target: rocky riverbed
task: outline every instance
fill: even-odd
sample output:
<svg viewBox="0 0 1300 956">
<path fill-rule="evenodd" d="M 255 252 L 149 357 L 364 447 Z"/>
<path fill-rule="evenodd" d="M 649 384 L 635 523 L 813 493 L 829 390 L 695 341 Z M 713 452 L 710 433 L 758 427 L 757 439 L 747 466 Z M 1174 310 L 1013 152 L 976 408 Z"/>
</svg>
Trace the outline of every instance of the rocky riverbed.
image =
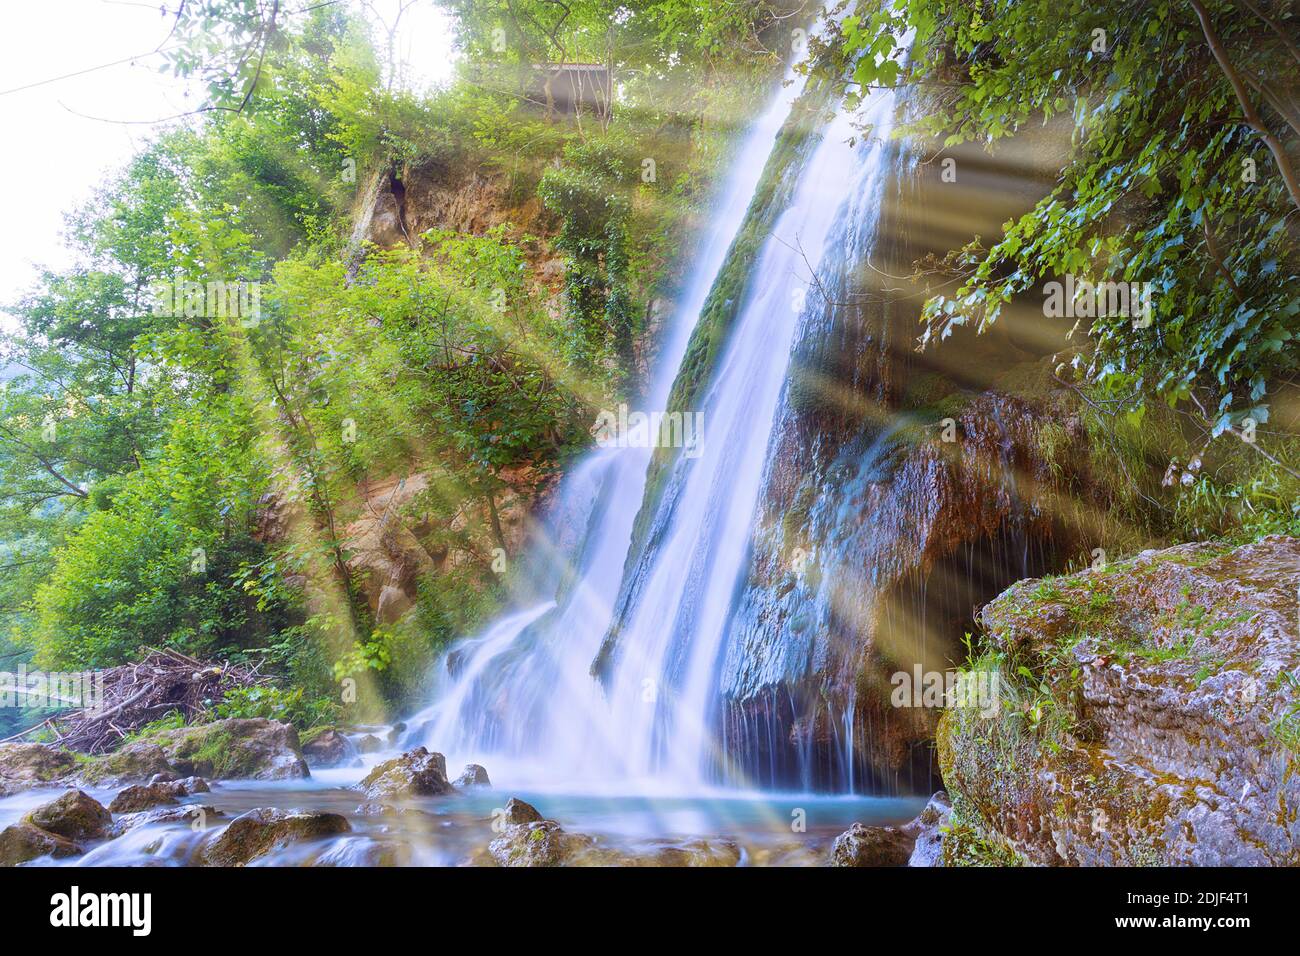
<svg viewBox="0 0 1300 956">
<path fill-rule="evenodd" d="M 316 729 L 303 741 L 291 725 L 268 720 L 224 720 L 156 732 L 93 758 L 37 743 L 0 744 L 0 865 L 725 866 L 750 865 L 917 866 L 980 864 L 1296 864 L 1300 786 L 1293 770 L 1300 730 L 1300 540 L 1276 537 L 1235 549 L 1211 544 L 1183 545 L 1068 576 L 1020 582 L 984 608 L 985 650 L 966 667 L 997 674 L 998 707 L 946 709 L 936 738 L 947 793 L 909 799 L 725 792 L 691 795 L 577 794 L 495 785 L 489 769 L 473 763 L 455 771 L 440 752 L 401 745 L 401 728 Z"/>
<path fill-rule="evenodd" d="M 420 747 L 404 751 L 386 743 L 391 733 L 317 733 L 303 746 L 291 725 L 260 721 L 217 721 L 128 745 L 106 757 L 80 758 L 37 743 L 0 745 L 0 778 L 7 796 L 0 800 L 0 865 L 349 866 L 465 865 L 478 866 L 671 866 L 826 865 L 838 834 L 856 820 L 894 828 L 915 816 L 924 800 L 724 793 L 692 797 L 600 796 L 524 791 L 518 796 L 493 786 L 488 769 L 471 763 L 452 777 L 442 755 Z M 362 742 L 370 736 L 381 743 L 379 752 Z M 220 769 L 238 776 L 193 774 Z"/>
</svg>

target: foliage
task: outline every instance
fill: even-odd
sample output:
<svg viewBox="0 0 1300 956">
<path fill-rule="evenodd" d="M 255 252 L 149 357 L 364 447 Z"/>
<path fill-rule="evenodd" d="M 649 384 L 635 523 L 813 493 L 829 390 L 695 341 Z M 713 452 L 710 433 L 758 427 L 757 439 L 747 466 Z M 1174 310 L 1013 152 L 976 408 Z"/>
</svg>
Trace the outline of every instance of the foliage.
<svg viewBox="0 0 1300 956">
<path fill-rule="evenodd" d="M 961 287 L 927 302 L 923 343 L 941 339 L 968 322 L 987 329 L 1011 298 L 1064 274 L 1095 282 L 1145 282 L 1153 291 L 1152 325 L 1117 313 L 1081 319 L 1076 329 L 1090 337 L 1074 364 L 1116 409 L 1136 412 L 1153 399 L 1190 406 L 1211 438 L 1249 419 L 1268 422 L 1271 399 L 1296 381 L 1300 275 L 1295 253 L 1297 197 L 1270 142 L 1296 143 L 1298 115 L 1272 80 L 1296 70 L 1285 40 L 1296 21 L 1279 5 L 1277 28 L 1227 2 L 1209 3 L 1205 14 L 1245 87 L 1246 109 L 1213 51 L 1195 4 L 1160 0 L 1145 4 L 1139 17 L 1126 2 L 1027 2 L 954 3 L 949 0 L 910 0 L 860 11 L 845 21 L 846 52 L 856 58 L 855 79 L 864 84 L 906 84 L 917 89 L 921 106 L 902 132 L 940 137 L 944 147 L 970 140 L 991 144 L 1040 122 L 1069 133 L 1072 150 L 1053 190 L 988 248 L 976 240 L 952 260 Z M 892 58 L 908 29 L 915 33 L 905 67 Z"/>
<path fill-rule="evenodd" d="M 304 725 L 333 712 L 341 676 L 374 682 L 366 705 L 414 701 L 441 649 L 479 624 L 505 593 L 490 556 L 507 542 L 502 510 L 524 508 L 587 440 L 593 412 L 635 385 L 633 343 L 654 296 L 672 292 L 674 255 L 711 194 L 713 172 L 789 48 L 798 2 L 712 6 L 692 0 L 615 4 L 547 2 L 453 4 L 464 61 L 454 82 L 425 95 L 402 87 L 400 63 L 346 7 L 203 0 L 166 11 L 174 29 L 163 49 L 168 69 L 203 86 L 200 106 L 155 140 L 67 221 L 74 266 L 49 273 L 12 309 L 19 323 L 3 340 L 5 379 L 0 395 L 0 655 L 45 666 L 100 667 L 133 659 L 145 645 L 172 646 L 199 657 L 262 663 L 277 687 L 219 702 L 221 713 L 284 716 Z M 353 241 L 352 207 L 367 185 L 409 181 L 432 170 L 504 178 L 528 231 L 509 225 L 472 235 L 438 230 L 388 252 Z M 426 488 L 380 522 L 414 536 L 438 570 L 421 577 L 417 607 L 396 624 L 375 626 L 372 586 L 357 570 L 352 534 L 378 507 L 368 488 L 407 476 Z M 621 79 L 613 116 L 557 118 L 520 94 L 536 63 L 609 61 Z M 177 282 L 256 284 L 260 313 L 236 316 L 159 306 L 159 290 Z M 567 315 L 539 264 L 564 256 Z M 643 178 L 644 159 L 654 158 L 658 177 Z M 495 50 L 498 25 L 507 28 L 506 50 Z"/>
<path fill-rule="evenodd" d="M 239 718 L 262 718 L 291 723 L 301 729 L 328 724 L 337 718 L 337 706 L 328 699 L 307 700 L 301 687 L 288 689 L 271 686 L 255 686 L 227 691 L 222 700 L 214 707 L 215 716 L 220 719 Z"/>
</svg>

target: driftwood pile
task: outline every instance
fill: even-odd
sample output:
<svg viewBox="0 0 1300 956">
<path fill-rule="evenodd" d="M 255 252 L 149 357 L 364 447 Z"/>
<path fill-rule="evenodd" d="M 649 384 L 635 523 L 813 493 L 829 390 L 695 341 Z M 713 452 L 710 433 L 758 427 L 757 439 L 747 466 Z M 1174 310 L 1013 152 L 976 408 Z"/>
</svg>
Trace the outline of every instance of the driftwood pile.
<svg viewBox="0 0 1300 956">
<path fill-rule="evenodd" d="M 96 699 L 91 706 L 60 714 L 16 736 L 23 737 L 46 727 L 53 733 L 52 744 L 89 754 L 102 754 L 114 748 L 122 739 L 145 725 L 174 711 L 179 711 L 187 723 L 221 700 L 226 691 L 266 683 L 267 679 L 257 673 L 261 665 L 209 664 L 170 649 L 152 649 L 142 661 L 98 671 L 94 676 Z M 102 699 L 98 695 L 100 674 L 103 679 Z"/>
</svg>

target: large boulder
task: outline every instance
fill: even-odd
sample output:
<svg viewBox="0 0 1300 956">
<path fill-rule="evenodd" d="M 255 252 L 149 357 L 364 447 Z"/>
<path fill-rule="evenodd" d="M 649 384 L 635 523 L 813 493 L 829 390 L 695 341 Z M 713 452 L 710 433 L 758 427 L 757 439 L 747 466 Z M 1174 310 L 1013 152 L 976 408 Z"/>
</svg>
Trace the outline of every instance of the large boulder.
<svg viewBox="0 0 1300 956">
<path fill-rule="evenodd" d="M 232 867 L 245 865 L 275 850 L 296 842 L 330 837 L 349 832 L 351 828 L 346 818 L 338 814 L 314 811 L 295 810 L 289 811 L 271 808 L 257 808 L 235 818 L 226 829 L 202 850 L 200 858 L 203 865 Z"/>
<path fill-rule="evenodd" d="M 913 850 L 913 839 L 897 827 L 878 827 L 855 823 L 848 830 L 837 837 L 832 846 L 830 865 L 837 867 L 893 867 L 906 866 Z"/>
<path fill-rule="evenodd" d="M 455 792 L 447 778 L 445 760 L 442 754 L 429 752 L 426 748 L 420 747 L 378 765 L 354 788 L 361 791 L 372 801 L 384 801 L 416 797 L 438 796 Z"/>
<path fill-rule="evenodd" d="M 72 754 L 63 750 L 37 743 L 0 743 L 0 798 L 35 787 L 48 786 L 61 780 L 70 774 L 76 767 L 76 761 Z"/>
<path fill-rule="evenodd" d="M 0 867 L 11 867 L 46 856 L 61 858 L 79 855 L 82 851 L 81 847 L 67 838 L 51 833 L 29 823 L 21 822 L 0 831 Z"/>
<path fill-rule="evenodd" d="M 1059 578 L 1020 582 L 981 612 L 990 652 L 977 665 L 997 676 L 1002 705 L 991 714 L 957 706 L 945 712 L 936 738 L 943 777 L 953 800 L 953 818 L 942 848 L 945 862 L 978 862 L 992 858 L 1051 865 L 1300 865 L 1300 776 L 1294 772 L 1300 737 L 1300 640 L 1295 601 L 1300 584 L 1300 539 L 1275 536 L 1236 549 L 1214 544 L 1183 545 Z"/>
<path fill-rule="evenodd" d="M 74 841 L 100 839 L 106 835 L 106 828 L 112 821 L 111 813 L 98 802 L 80 790 L 69 790 L 56 799 L 37 808 L 26 815 L 24 822 L 61 837 Z"/>
<path fill-rule="evenodd" d="M 302 754 L 296 729 L 290 724 L 261 718 L 249 719 L 232 718 L 205 724 L 198 724 L 160 733 L 151 738 L 163 751 L 172 769 L 179 773 L 217 779 L 249 779 L 272 780 L 309 777 L 310 773 Z"/>
<path fill-rule="evenodd" d="M 304 758 L 310 767 L 323 769 L 341 766 L 354 766 L 360 764 L 357 748 L 346 736 L 333 728 L 318 728 L 303 735 L 302 750 Z"/>
</svg>

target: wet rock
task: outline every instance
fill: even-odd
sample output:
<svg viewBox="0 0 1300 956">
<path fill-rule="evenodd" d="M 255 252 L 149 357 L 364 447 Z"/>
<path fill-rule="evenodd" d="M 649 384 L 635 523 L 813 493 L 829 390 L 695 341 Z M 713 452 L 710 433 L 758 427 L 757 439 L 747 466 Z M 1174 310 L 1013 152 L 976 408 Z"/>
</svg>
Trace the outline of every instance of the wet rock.
<svg viewBox="0 0 1300 956">
<path fill-rule="evenodd" d="M 201 851 L 201 863 L 211 866 L 243 866 L 275 850 L 296 842 L 333 836 L 351 831 L 347 819 L 338 814 L 303 810 L 288 811 L 272 808 L 257 808 L 236 817 L 222 833 Z"/>
<path fill-rule="evenodd" d="M 400 742 L 402 735 L 406 732 L 407 726 L 404 722 L 399 722 L 392 727 L 387 736 L 388 746 L 397 746 Z"/>
<path fill-rule="evenodd" d="M 64 837 L 46 831 L 29 823 L 22 822 L 0 830 L 0 867 L 11 867 L 45 856 L 63 858 L 79 855 L 82 851 L 81 847 Z"/>
<path fill-rule="evenodd" d="M 357 739 L 355 747 L 360 754 L 367 754 L 380 752 L 385 749 L 385 744 L 381 739 L 373 734 L 367 734 Z"/>
<path fill-rule="evenodd" d="M 302 749 L 304 758 L 310 767 L 325 769 L 341 766 L 355 766 L 360 764 L 357 748 L 348 738 L 334 728 L 327 728 L 307 734 L 304 738 Z"/>
<path fill-rule="evenodd" d="M 160 733 L 154 739 L 165 753 L 171 769 L 181 774 L 220 779 L 251 779 L 272 780 L 310 777 L 310 773 L 301 751 L 297 732 L 291 724 L 258 718 L 254 719 L 230 719 L 189 726 Z"/>
<path fill-rule="evenodd" d="M 456 780 L 454 785 L 458 788 L 467 788 L 477 786 L 489 787 L 491 784 L 486 769 L 476 764 L 468 764 Z"/>
<path fill-rule="evenodd" d="M 544 819 L 541 813 L 536 808 L 524 801 L 511 797 L 504 808 L 503 823 L 513 825 L 523 824 L 542 821 Z"/>
<path fill-rule="evenodd" d="M 207 780 L 199 776 L 189 776 L 182 779 L 168 782 L 168 786 L 174 787 L 178 796 L 186 796 L 210 792 L 211 788 Z"/>
<path fill-rule="evenodd" d="M 107 836 L 115 838 L 142 826 L 161 824 L 184 823 L 196 829 L 202 829 L 209 825 L 209 821 L 224 818 L 225 814 L 215 807 L 195 804 L 156 807 L 143 811 L 123 814 L 108 827 Z"/>
<path fill-rule="evenodd" d="M 1055 579 L 1021 581 L 984 608 L 981 618 L 993 650 L 1010 653 L 1052 691 L 1051 718 L 1035 730 L 1004 707 L 988 718 L 964 707 L 946 710 L 935 741 L 958 826 L 944 839 L 944 858 L 960 863 L 991 847 L 1034 865 L 1294 865 L 1300 862 L 1300 776 L 1292 772 L 1300 690 L 1288 677 L 1300 669 L 1296 598 L 1300 582 L 1300 539 L 1275 536 L 1235 549 L 1219 544 L 1185 544 Z M 1065 616 L 1075 618 L 1076 627 L 1043 626 Z"/>
<path fill-rule="evenodd" d="M 153 784 L 173 782 L 180 778 L 174 772 L 168 771 L 158 773 L 154 775 L 149 779 L 148 783 Z"/>
<path fill-rule="evenodd" d="M 445 759 L 442 754 L 429 752 L 426 748 L 420 747 L 385 762 L 374 768 L 355 788 L 366 794 L 373 802 L 414 797 L 435 796 L 452 793 L 453 788 L 446 775 Z"/>
<path fill-rule="evenodd" d="M 491 841 L 487 849 L 487 857 L 499 867 L 549 867 L 573 865 L 604 865 L 598 857 L 595 841 L 587 836 L 567 833 L 556 821 L 545 819 L 537 808 L 517 798 L 510 798 L 495 825 L 501 828 L 500 835 Z M 490 860 L 478 854 L 470 861 L 472 865 L 488 865 Z"/>
<path fill-rule="evenodd" d="M 489 853 L 500 867 L 550 867 L 566 865 L 593 845 L 594 841 L 589 837 L 566 833 L 556 821 L 541 820 L 524 823 L 506 825 L 503 833 L 489 844 Z"/>
<path fill-rule="evenodd" d="M 175 804 L 179 802 L 175 787 L 163 783 L 155 784 L 130 786 L 118 793 L 110 804 L 108 809 L 115 813 L 135 813 L 159 806 Z"/>
<path fill-rule="evenodd" d="M 73 841 L 101 839 L 105 836 L 107 826 L 112 822 L 111 814 L 98 802 L 80 790 L 69 790 L 58 798 L 35 809 L 26 815 L 24 822 L 60 837 Z"/>
<path fill-rule="evenodd" d="M 952 806 L 946 792 L 937 791 L 916 819 L 899 829 L 915 839 L 915 844 L 907 865 L 913 867 L 930 867 L 943 865 L 942 853 L 944 833 L 952 815 Z"/>
<path fill-rule="evenodd" d="M 0 743 L 0 798 L 32 788 L 46 786 L 59 781 L 75 770 L 76 762 L 72 754 L 66 751 L 36 743 Z"/>
<path fill-rule="evenodd" d="M 837 837 L 832 847 L 830 865 L 838 867 L 895 867 L 907 865 L 913 849 L 913 839 L 896 827 L 877 827 L 854 823 L 849 830 Z"/>
</svg>

